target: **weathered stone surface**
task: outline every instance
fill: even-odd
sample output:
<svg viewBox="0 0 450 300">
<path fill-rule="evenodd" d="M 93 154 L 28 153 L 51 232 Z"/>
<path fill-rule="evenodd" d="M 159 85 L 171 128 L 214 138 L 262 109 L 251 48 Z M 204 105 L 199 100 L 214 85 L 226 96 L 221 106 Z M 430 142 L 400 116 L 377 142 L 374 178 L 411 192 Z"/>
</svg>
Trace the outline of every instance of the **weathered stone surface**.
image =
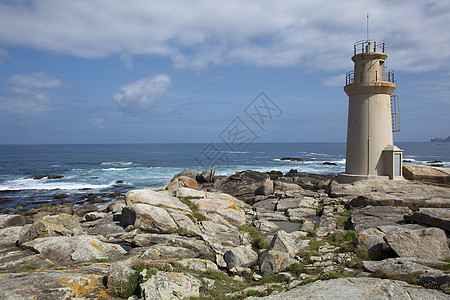
<svg viewBox="0 0 450 300">
<path fill-rule="evenodd" d="M 368 194 L 364 194 L 353 199 L 348 203 L 348 206 L 353 207 L 364 207 L 369 205 L 376 206 L 405 206 L 405 201 L 399 197 L 394 195 L 382 193 L 370 193 Z"/>
<path fill-rule="evenodd" d="M 265 219 L 259 219 L 261 220 L 257 220 L 253 221 L 253 225 L 258 229 L 264 234 L 272 233 L 277 231 L 281 228 L 280 227 L 273 223 Z"/>
<path fill-rule="evenodd" d="M 116 287 L 121 284 L 128 282 L 132 276 L 135 272 L 132 268 L 123 262 L 118 262 L 113 265 L 110 268 L 107 275 L 107 284 L 109 288 L 113 288 Z"/>
<path fill-rule="evenodd" d="M 240 201 L 229 195 L 223 194 L 206 193 L 207 198 L 197 199 L 192 199 L 191 202 L 195 204 L 198 208 L 199 212 L 205 215 L 212 214 L 212 213 L 217 214 L 221 216 L 228 222 L 232 225 L 239 227 L 246 223 L 246 216 L 244 211 L 242 208 L 244 204 Z"/>
<path fill-rule="evenodd" d="M 191 169 L 190 169 L 187 168 L 182 171 L 174 176 L 171 181 L 172 181 L 180 177 L 185 176 L 183 177 L 188 177 L 194 179 L 196 179 L 199 175 L 198 171 Z"/>
<path fill-rule="evenodd" d="M 426 182 L 448 185 L 450 184 L 450 168 L 439 168 L 430 166 L 410 164 L 403 164 L 402 169 L 403 175 L 406 179 L 419 181 Z"/>
<path fill-rule="evenodd" d="M 404 222 L 403 215 L 413 213 L 409 208 L 400 206 L 401 207 L 381 206 L 368 206 L 366 207 L 353 209 L 351 213 L 351 220 L 353 225 L 353 229 L 357 231 L 361 231 L 365 229 L 371 228 L 375 228 L 382 225 L 398 225 Z"/>
<path fill-rule="evenodd" d="M 154 206 L 145 204 L 133 204 L 135 205 L 124 207 L 122 210 L 122 222 L 125 227 L 129 225 L 133 225 L 142 230 L 154 233 L 162 233 L 166 232 L 171 229 L 175 229 L 179 227 L 168 212 L 168 211 L 161 207 Z"/>
<path fill-rule="evenodd" d="M 169 272 L 158 272 L 148 280 L 140 285 L 144 299 L 148 300 L 173 299 L 188 299 L 191 297 L 200 297 L 200 288 L 202 285 L 201 281 L 189 274 Z"/>
<path fill-rule="evenodd" d="M 255 196 L 257 190 L 261 188 L 266 180 L 270 178 L 268 174 L 256 171 L 247 170 L 245 171 L 237 172 L 231 176 L 215 176 L 214 181 L 211 187 L 212 190 L 223 192 L 231 195 L 240 199 L 250 199 Z"/>
<path fill-rule="evenodd" d="M 106 243 L 102 242 L 91 236 L 79 236 L 69 237 L 59 236 L 57 237 L 52 237 L 38 238 L 23 244 L 22 247 L 31 249 L 37 253 L 44 255 L 44 257 L 56 263 L 66 264 L 78 261 L 87 261 L 97 259 L 111 258 L 123 255 L 127 252 L 123 248 L 118 245 Z"/>
<path fill-rule="evenodd" d="M 245 268 L 250 267 L 256 263 L 258 259 L 258 254 L 252 250 L 249 246 L 238 246 L 240 247 L 235 247 L 225 252 L 224 259 L 227 264 L 228 268 L 237 267 L 243 267 Z"/>
<path fill-rule="evenodd" d="M 199 190 L 199 186 L 196 180 L 192 178 L 185 176 L 179 176 L 171 181 L 170 183 L 165 186 L 165 189 L 169 190 L 171 192 L 177 192 L 178 189 L 184 187 Z"/>
<path fill-rule="evenodd" d="M 426 228 L 428 229 L 416 230 L 412 230 L 398 233 L 388 234 L 384 236 L 384 239 L 389 246 L 401 257 L 414 257 L 430 259 L 439 259 L 441 260 L 450 258 L 450 253 L 445 232 L 441 229 L 437 228 Z"/>
<path fill-rule="evenodd" d="M 316 232 L 316 236 L 321 237 L 328 235 L 331 232 L 336 229 L 337 219 L 337 217 L 331 214 L 325 214 L 321 216 L 320 221 L 319 227 L 318 227 Z"/>
<path fill-rule="evenodd" d="M 96 212 L 90 212 L 86 214 L 85 213 L 84 217 L 86 221 L 93 221 L 104 218 L 108 215 L 106 213 Z"/>
<path fill-rule="evenodd" d="M 287 214 L 291 222 L 301 222 L 309 218 L 316 216 L 317 211 L 315 210 L 317 209 L 307 208 L 293 208 L 287 210 Z"/>
<path fill-rule="evenodd" d="M 315 222 L 309 219 L 304 221 L 300 229 L 305 232 L 311 233 L 315 228 Z"/>
<path fill-rule="evenodd" d="M 175 222 L 178 226 L 178 227 L 183 229 L 183 234 L 191 236 L 196 236 L 200 234 L 200 230 L 198 225 L 197 224 L 193 222 L 191 218 L 184 214 L 178 213 L 171 213 L 171 216 Z"/>
<path fill-rule="evenodd" d="M 420 275 L 418 279 L 420 284 L 428 288 L 444 288 L 448 289 L 450 282 L 450 274 L 448 273 L 439 272 L 435 272 L 433 273 L 429 273 Z"/>
<path fill-rule="evenodd" d="M 284 230 L 279 230 L 275 235 L 266 251 L 281 251 L 286 253 L 292 256 L 296 255 L 301 249 L 308 247 L 309 243 L 309 240 L 304 240 L 296 238 L 295 236 L 285 232 Z"/>
<path fill-rule="evenodd" d="M 436 272 L 441 273 L 439 270 L 430 267 L 427 265 L 435 265 L 442 264 L 442 262 L 438 260 L 421 259 L 412 257 L 403 257 L 399 258 L 391 258 L 380 261 L 363 261 L 363 267 L 365 271 L 371 272 L 375 272 L 376 270 L 380 270 L 386 273 L 395 274 L 407 274 L 415 272 L 432 273 Z"/>
<path fill-rule="evenodd" d="M 127 205 L 140 203 L 143 204 L 147 204 L 155 206 L 160 206 L 182 211 L 191 212 L 188 206 L 180 201 L 178 198 L 174 197 L 167 191 L 162 191 L 150 189 L 142 189 L 140 190 L 133 190 L 126 193 L 125 197 Z"/>
<path fill-rule="evenodd" d="M 271 178 L 267 178 L 266 180 L 262 182 L 260 186 L 256 189 L 255 194 L 256 195 L 263 195 L 268 196 L 273 194 L 274 190 L 274 186 L 272 180 L 269 179 Z"/>
<path fill-rule="evenodd" d="M 258 298 L 254 297 L 246 298 L 249 299 L 281 300 L 308 299 L 335 299 L 358 300 L 377 300 L 385 299 L 408 300 L 412 299 L 423 300 L 441 300 L 448 299 L 448 295 L 442 292 L 435 290 L 428 290 L 418 286 L 414 286 L 402 281 L 373 278 L 362 278 L 342 278 L 323 281 L 318 281 L 302 286 L 293 289 L 287 292 L 284 292 L 265 297 Z"/>
<path fill-rule="evenodd" d="M 347 197 L 354 197 L 358 196 L 362 193 L 360 189 L 351 184 L 341 184 L 334 180 L 332 180 L 329 185 L 328 188 L 328 192 L 330 196 L 334 198 Z"/>
<path fill-rule="evenodd" d="M 196 197 L 205 198 L 206 196 L 206 192 L 193 189 L 189 188 L 182 187 L 178 189 L 177 193 L 177 197 Z"/>
<path fill-rule="evenodd" d="M 280 181 L 275 181 L 273 182 L 274 186 L 274 191 L 279 191 L 283 192 L 290 191 L 302 191 L 303 189 L 300 185 L 295 183 L 291 183 Z"/>
<path fill-rule="evenodd" d="M 450 233 L 450 208 L 420 208 L 419 211 L 415 212 L 411 215 L 405 215 L 404 218 L 407 221 L 425 224 L 431 226 L 440 228 Z"/>
<path fill-rule="evenodd" d="M 384 240 L 385 233 L 375 228 L 369 228 L 364 230 L 359 233 L 356 239 L 356 243 L 357 249 L 365 249 L 368 253 L 371 258 L 375 258 L 381 255 L 388 247 L 388 246 Z"/>
<path fill-rule="evenodd" d="M 23 216 L 19 215 L 10 215 L 6 214 L 4 215 L 0 215 L 0 229 L 2 228 L 14 226 L 21 226 L 25 225 L 25 220 Z"/>
<path fill-rule="evenodd" d="M 103 212 L 110 212 L 114 214 L 121 211 L 123 207 L 127 206 L 126 205 L 125 199 L 120 199 L 104 205 L 99 209 L 99 210 Z"/>
<path fill-rule="evenodd" d="M 191 250 L 196 254 L 190 257 L 197 257 L 201 256 L 206 257 L 210 257 L 214 255 L 210 247 L 202 240 L 198 239 L 179 236 L 175 234 L 138 234 L 133 238 L 133 242 L 134 246 L 142 247 L 146 247 L 156 245 L 164 246 L 165 245 L 175 247 L 179 247 Z"/>
<path fill-rule="evenodd" d="M 33 225 L 24 227 L 19 236 L 18 242 L 20 246 L 25 242 L 38 238 L 54 236 L 68 236 L 81 234 L 83 230 L 82 229 L 77 217 L 72 215 L 64 214 L 57 215 L 48 215 L 36 221 Z"/>
<path fill-rule="evenodd" d="M 191 258 L 188 258 L 184 259 L 178 260 L 175 262 L 185 267 L 194 272 L 198 273 L 202 273 L 208 271 L 217 271 L 219 270 L 216 264 L 215 263 L 205 259 Z"/>
<path fill-rule="evenodd" d="M 48 270 L 34 273 L 6 273 L 0 275 L 1 284 L 0 285 L 0 294 L 3 299 L 11 300 L 28 299 L 110 299 L 103 282 L 103 274 L 90 273 L 86 272 L 85 273 L 73 271 Z"/>
<path fill-rule="evenodd" d="M 261 273 L 265 274 L 270 273 L 277 273 L 296 262 L 291 255 L 283 251 L 264 251 L 260 256 L 258 260 L 258 264 L 260 268 Z"/>
</svg>

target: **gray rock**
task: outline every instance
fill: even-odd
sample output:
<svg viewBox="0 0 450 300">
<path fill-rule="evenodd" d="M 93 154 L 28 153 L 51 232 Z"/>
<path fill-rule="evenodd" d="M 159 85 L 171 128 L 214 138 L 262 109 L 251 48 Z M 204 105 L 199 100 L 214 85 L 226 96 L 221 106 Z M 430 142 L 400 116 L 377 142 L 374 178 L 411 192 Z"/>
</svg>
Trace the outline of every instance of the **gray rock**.
<svg viewBox="0 0 450 300">
<path fill-rule="evenodd" d="M 179 188 L 189 188 L 197 190 L 199 190 L 199 186 L 196 180 L 192 178 L 185 176 L 179 176 L 174 179 L 168 184 L 162 188 L 167 190 L 171 193 L 175 193 L 177 192 Z"/>
<path fill-rule="evenodd" d="M 295 183 L 291 183 L 280 181 L 274 181 L 274 190 L 277 191 L 285 192 L 288 191 L 303 191 L 303 189 L 299 184 Z"/>
<path fill-rule="evenodd" d="M 315 228 L 315 222 L 309 219 L 304 221 L 300 229 L 305 232 L 311 233 Z"/>
<path fill-rule="evenodd" d="M 182 187 L 184 188 L 179 188 L 177 192 L 177 197 L 197 197 L 204 198 L 206 197 L 206 193 L 203 191 L 201 191 L 189 188 L 186 188 Z"/>
<path fill-rule="evenodd" d="M 259 219 L 261 220 L 257 220 L 253 221 L 253 225 L 258 229 L 260 230 L 262 234 L 266 234 L 275 232 L 279 230 L 280 228 L 279 226 L 265 219 Z"/>
<path fill-rule="evenodd" d="M 353 229 L 357 231 L 361 231 L 365 229 L 372 228 L 376 228 L 377 226 L 388 225 L 398 225 L 404 223 L 403 215 L 413 213 L 409 208 L 405 207 L 385 206 L 368 206 L 366 207 L 353 209 L 351 213 L 351 220 L 353 225 Z"/>
<path fill-rule="evenodd" d="M 384 239 L 389 246 L 401 257 L 414 257 L 432 259 L 438 259 L 443 260 L 450 257 L 450 253 L 445 232 L 441 229 L 437 228 L 426 228 L 428 229 L 414 230 L 384 235 Z"/>
<path fill-rule="evenodd" d="M 380 261 L 363 261 L 363 267 L 365 271 L 371 272 L 375 272 L 376 270 L 380 270 L 386 273 L 395 274 L 407 274 L 415 272 L 434 273 L 441 273 L 439 270 L 432 268 L 426 265 L 441 264 L 442 262 L 438 260 L 426 260 L 417 258 L 409 257 L 403 257 L 401 258 L 391 258 Z"/>
<path fill-rule="evenodd" d="M 257 262 L 258 258 L 258 254 L 251 249 L 250 247 L 246 246 L 240 246 L 232 248 L 224 253 L 224 259 L 227 264 L 227 268 L 238 267 L 242 267 L 247 268 L 253 266 Z"/>
<path fill-rule="evenodd" d="M 25 225 L 25 219 L 23 216 L 19 215 L 11 215 L 5 214 L 7 215 L 0 215 L 0 229 L 2 228 L 16 226 L 21 226 Z"/>
<path fill-rule="evenodd" d="M 419 279 L 419 283 L 425 287 L 430 288 L 439 288 L 443 287 L 448 288 L 448 286 L 450 282 L 450 274 L 448 273 L 439 272 L 435 272 L 433 273 L 423 274 L 419 276 L 418 281 Z"/>
<path fill-rule="evenodd" d="M 255 190 L 255 195 L 261 195 L 268 196 L 273 194 L 274 190 L 274 186 L 272 180 L 269 179 L 271 178 L 267 178 L 266 180 L 262 182 L 260 186 Z"/>
<path fill-rule="evenodd" d="M 110 244 L 102 242 L 91 236 L 81 236 L 67 237 L 59 236 L 57 237 L 52 237 L 40 238 L 24 243 L 22 247 L 33 250 L 35 252 L 44 255 L 44 257 L 56 263 L 65 264 L 81 261 L 87 261 L 97 259 L 101 259 L 117 257 L 125 254 L 126 252 L 123 248 L 118 245 Z"/>
<path fill-rule="evenodd" d="M 169 208 L 182 211 L 191 212 L 191 211 L 187 205 L 183 203 L 177 198 L 172 196 L 172 194 L 167 191 L 148 189 L 140 189 L 138 190 L 133 190 L 126 193 L 125 197 L 127 205 L 134 204 L 146 204 L 154 206 Z"/>
<path fill-rule="evenodd" d="M 199 176 L 199 175 L 198 171 L 191 169 L 186 168 L 181 172 L 177 174 L 173 177 L 171 181 L 172 181 L 182 176 L 188 177 L 193 179 L 197 179 Z"/>
<path fill-rule="evenodd" d="M 205 259 L 191 258 L 184 258 L 186 259 L 177 260 L 176 263 L 181 265 L 196 273 L 202 273 L 208 271 L 217 271 L 219 270 L 216 264 L 215 263 Z"/>
<path fill-rule="evenodd" d="M 316 216 L 317 211 L 315 210 L 317 209 L 305 208 L 293 208 L 287 210 L 287 214 L 291 222 L 300 222 L 305 220 L 306 219 Z"/>
<path fill-rule="evenodd" d="M 406 179 L 418 181 L 448 185 L 450 184 L 450 168 L 438 168 L 430 166 L 409 164 L 404 164 L 402 168 L 403 175 Z"/>
<path fill-rule="evenodd" d="M 125 207 L 126 206 L 125 199 L 122 199 L 106 204 L 100 208 L 100 211 L 109 212 L 113 213 L 114 214 L 121 211 L 123 207 Z"/>
<path fill-rule="evenodd" d="M 106 213 L 96 212 L 89 212 L 84 215 L 85 220 L 88 221 L 93 221 L 104 218 L 108 215 Z"/>
<path fill-rule="evenodd" d="M 135 204 L 131 206 L 127 206 L 122 209 L 122 223 L 125 227 L 129 225 L 133 225 L 140 229 L 144 231 L 155 233 L 162 233 L 166 232 L 171 229 L 175 229 L 179 227 L 178 226 L 173 219 L 167 210 L 161 207 L 145 204 Z"/>
<path fill-rule="evenodd" d="M 258 264 L 260 268 L 260 272 L 264 274 L 271 273 L 277 273 L 296 262 L 291 255 L 285 252 L 281 251 L 264 251 L 260 256 L 258 260 Z"/>
<path fill-rule="evenodd" d="M 321 237 L 325 236 L 329 234 L 336 229 L 337 219 L 337 217 L 331 214 L 329 215 L 322 215 L 320 219 L 320 224 L 316 232 L 316 236 Z"/>
<path fill-rule="evenodd" d="M 305 240 L 299 239 L 292 235 L 280 229 L 275 235 L 266 251 L 280 251 L 285 252 L 290 255 L 294 256 L 302 249 L 308 247 L 309 243 L 309 240 Z"/>
<path fill-rule="evenodd" d="M 153 276 L 145 282 L 140 285 L 144 299 L 148 300 L 173 299 L 181 299 L 193 297 L 200 297 L 200 288 L 202 285 L 201 281 L 191 275 L 183 273 L 163 272 L 158 271 L 156 275 Z"/>
<path fill-rule="evenodd" d="M 110 268 L 107 275 L 107 284 L 109 288 L 113 288 L 118 286 L 121 284 L 128 282 L 134 274 L 135 270 L 131 269 L 128 265 L 122 262 L 118 262 L 113 265 Z"/>
<path fill-rule="evenodd" d="M 413 286 L 405 282 L 392 280 L 373 278 L 342 278 L 323 281 L 318 281 L 302 286 L 293 289 L 287 292 L 283 292 L 266 297 L 257 298 L 251 297 L 246 299 L 284 300 L 305 299 L 335 299 L 358 300 L 378 300 L 385 299 L 408 300 L 414 299 L 429 300 L 441 300 L 448 299 L 448 295 L 442 292 L 435 290 L 428 290 L 418 286 Z"/>
<path fill-rule="evenodd" d="M 389 248 L 387 244 L 384 240 L 385 233 L 375 228 L 370 228 L 364 230 L 359 233 L 356 239 L 356 243 L 357 249 L 365 249 L 368 253 L 371 258 L 376 258 L 380 256 Z"/>
<path fill-rule="evenodd" d="M 300 201 L 300 198 L 283 198 L 279 200 L 276 205 L 276 210 L 281 212 L 285 212 L 289 209 L 298 208 L 298 205 Z"/>
<path fill-rule="evenodd" d="M 369 205 L 376 206 L 404 206 L 406 201 L 394 195 L 382 193 L 368 193 L 370 194 L 365 194 L 357 197 L 351 200 L 348 204 L 348 206 L 353 207 L 364 207 Z"/>
<path fill-rule="evenodd" d="M 25 242 L 38 238 L 56 236 L 69 236 L 82 234 L 83 230 L 76 216 L 65 214 L 60 214 L 58 215 L 48 215 L 36 221 L 30 226 L 24 226 L 23 230 L 20 233 L 18 241 L 18 244 L 21 245 Z"/>
<path fill-rule="evenodd" d="M 440 228 L 450 233 L 450 208 L 420 208 L 419 211 L 415 212 L 411 215 L 405 215 L 404 218 L 407 221 L 425 224 L 431 226 Z"/>
</svg>

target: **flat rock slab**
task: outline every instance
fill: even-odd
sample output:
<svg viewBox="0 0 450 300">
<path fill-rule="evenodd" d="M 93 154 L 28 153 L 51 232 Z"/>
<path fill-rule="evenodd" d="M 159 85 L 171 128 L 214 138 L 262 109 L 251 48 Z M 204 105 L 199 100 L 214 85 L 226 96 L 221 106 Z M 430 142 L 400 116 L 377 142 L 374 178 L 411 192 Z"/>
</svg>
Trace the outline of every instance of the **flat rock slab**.
<svg viewBox="0 0 450 300">
<path fill-rule="evenodd" d="M 404 215 L 413 213 L 409 208 L 401 206 L 368 206 L 361 208 L 355 208 L 351 213 L 351 220 L 353 224 L 354 230 L 361 231 L 370 228 L 375 228 L 379 226 L 386 225 L 398 225 L 404 222 Z"/>
<path fill-rule="evenodd" d="M 380 261 L 363 261 L 363 267 L 365 271 L 371 272 L 375 272 L 376 270 L 380 270 L 386 273 L 395 274 L 406 274 L 415 272 L 432 273 L 443 273 L 439 270 L 428 266 L 443 264 L 443 262 L 438 260 L 432 260 L 413 258 L 408 258 L 404 257 L 402 258 L 391 258 Z"/>
<path fill-rule="evenodd" d="M 447 242 L 447 238 L 445 232 L 441 229 L 432 227 L 425 229 L 413 230 L 395 233 L 385 235 L 384 239 L 389 246 L 401 257 L 415 257 L 429 259 L 438 259 L 443 260 L 450 257 L 450 251 Z"/>
<path fill-rule="evenodd" d="M 429 166 L 422 165 L 408 164 L 404 164 L 402 168 L 403 175 L 406 179 L 426 182 L 435 183 L 446 185 L 450 185 L 450 168 L 441 168 Z"/>
<path fill-rule="evenodd" d="M 420 208 L 419 211 L 415 212 L 411 215 L 407 215 L 403 218 L 408 221 L 424 224 L 440 228 L 450 233 L 450 208 Z"/>
<path fill-rule="evenodd" d="M 16 300 L 25 299 L 111 299 L 102 282 L 104 274 L 97 274 L 93 273 L 87 274 L 71 271 L 51 270 L 53 271 L 43 271 L 32 273 L 12 273 L 0 274 L 0 291 L 1 299 Z"/>
<path fill-rule="evenodd" d="M 409 300 L 413 299 L 417 300 L 421 299 L 426 300 L 441 300 L 448 299 L 448 295 L 442 292 L 435 290 L 429 290 L 419 286 L 414 286 L 402 281 L 373 278 L 341 278 L 324 281 L 318 281 L 302 286 L 293 289 L 289 291 L 265 297 L 258 298 L 252 297 L 246 299 L 286 300 L 303 299 L 318 299 L 322 300 L 335 299 L 358 300 L 379 300 L 384 299 Z"/>
<path fill-rule="evenodd" d="M 192 275 L 182 273 L 166 272 L 159 272 L 158 270 L 157 274 L 153 275 L 150 279 L 140 285 L 142 292 L 143 298 L 147 300 L 172 299 L 188 299 L 191 297 L 200 297 L 200 288 L 202 285 L 201 281 Z"/>
</svg>

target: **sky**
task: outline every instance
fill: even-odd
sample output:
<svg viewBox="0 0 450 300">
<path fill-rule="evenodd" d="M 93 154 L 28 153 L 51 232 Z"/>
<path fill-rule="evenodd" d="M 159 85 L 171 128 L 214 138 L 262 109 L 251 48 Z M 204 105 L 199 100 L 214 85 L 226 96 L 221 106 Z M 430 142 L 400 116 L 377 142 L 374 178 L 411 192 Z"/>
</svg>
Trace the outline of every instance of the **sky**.
<svg viewBox="0 0 450 300">
<path fill-rule="evenodd" d="M 234 137 L 230 133 L 242 133 L 253 142 L 346 142 L 348 97 L 343 90 L 346 72 L 353 70 L 353 43 L 367 38 L 367 13 L 369 13 L 369 39 L 385 41 L 388 58 L 387 67 L 395 72 L 400 105 L 400 132 L 394 134 L 394 141 L 427 141 L 431 138 L 450 136 L 450 0 L 359 0 L 339 1 L 307 0 L 231 0 L 225 1 L 197 0 L 181 1 L 131 0 L 127 1 L 113 0 L 0 0 L 0 144 L 133 143 L 154 143 L 225 142 Z"/>
</svg>

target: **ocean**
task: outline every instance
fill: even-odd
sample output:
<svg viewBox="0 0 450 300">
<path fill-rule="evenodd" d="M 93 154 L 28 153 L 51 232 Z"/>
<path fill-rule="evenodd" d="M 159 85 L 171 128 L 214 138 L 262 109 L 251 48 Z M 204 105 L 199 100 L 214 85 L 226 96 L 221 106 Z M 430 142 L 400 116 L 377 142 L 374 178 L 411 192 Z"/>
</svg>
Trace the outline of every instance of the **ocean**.
<svg viewBox="0 0 450 300">
<path fill-rule="evenodd" d="M 113 201 L 119 193 L 123 194 L 132 189 L 155 187 L 160 187 L 169 182 L 172 177 L 186 168 L 194 169 L 200 172 L 211 169 L 212 165 L 216 165 L 216 175 L 230 175 L 238 171 L 251 169 L 263 172 L 277 170 L 285 173 L 292 169 L 302 172 L 321 174 L 336 174 L 345 170 L 345 143 L 253 143 L 236 149 L 224 144 L 113 144 L 91 145 L 0 145 L 0 210 L 19 211 L 45 203 L 59 203 L 63 201 L 73 202 L 77 205 L 89 204 L 84 201 L 88 194 L 94 195 L 104 202 Z M 425 164 L 439 160 L 444 167 L 450 167 L 450 143 L 396 143 L 404 152 L 404 160 L 417 164 Z M 303 158 L 305 162 L 284 161 L 283 157 Z M 38 175 L 55 175 L 60 178 L 50 178 L 33 179 Z M 333 163 L 325 166 L 324 162 Z"/>
</svg>

